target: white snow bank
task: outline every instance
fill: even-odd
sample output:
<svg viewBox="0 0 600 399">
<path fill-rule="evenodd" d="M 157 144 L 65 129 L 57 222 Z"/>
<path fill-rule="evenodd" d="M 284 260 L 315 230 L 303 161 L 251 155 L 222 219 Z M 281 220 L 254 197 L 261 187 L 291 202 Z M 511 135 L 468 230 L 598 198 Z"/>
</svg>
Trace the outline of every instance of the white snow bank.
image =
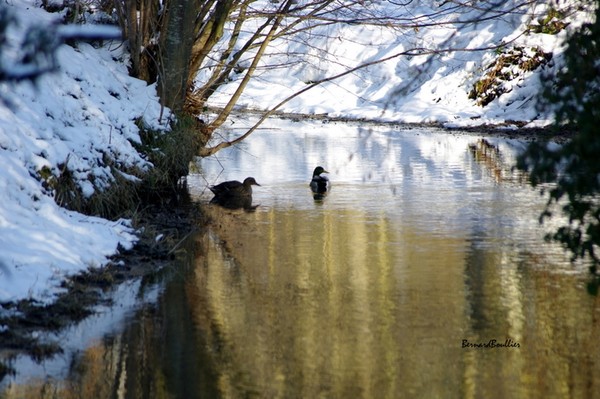
<svg viewBox="0 0 600 399">
<path fill-rule="evenodd" d="M 238 104 L 251 109 L 269 109 L 311 82 L 340 74 L 363 64 L 390 57 L 389 61 L 368 66 L 330 82 L 324 83 L 285 104 L 280 111 L 327 114 L 333 117 L 369 118 L 406 123 L 438 122 L 459 126 L 472 126 L 520 121 L 530 122 L 534 127 L 552 123 L 552 115 L 540 115 L 535 107 L 537 95 L 540 91 L 540 77 L 543 69 L 560 67 L 560 55 L 563 50 L 562 44 L 568 30 L 563 30 L 559 34 L 525 33 L 531 25 L 546 17 L 551 6 L 563 9 L 577 3 L 572 0 L 557 3 L 553 1 L 526 2 L 512 0 L 503 2 L 478 2 L 474 7 L 458 6 L 456 2 L 425 1 L 410 2 L 404 7 L 395 2 L 369 2 L 370 12 L 387 16 L 395 15 L 399 21 L 414 20 L 427 24 L 417 29 L 413 26 L 402 28 L 348 24 L 326 24 L 288 41 L 277 39 L 269 53 L 263 58 L 257 74 L 259 78 L 250 82 Z M 501 50 L 514 46 L 530 48 L 535 46 L 554 56 L 554 61 L 532 71 L 525 71 L 511 82 L 507 92 L 483 108 L 467 97 L 469 92 Z M 232 73 L 230 83 L 222 87 L 209 101 L 214 106 L 224 106 L 244 75 Z M 593 17 L 593 13 L 580 10 L 564 18 L 571 30 Z M 199 84 L 205 81 L 212 69 L 206 67 L 196 76 Z M 488 7 L 493 8 L 491 12 L 483 12 Z"/>
<path fill-rule="evenodd" d="M 160 106 L 155 87 L 128 76 L 122 43 L 113 42 L 102 48 L 96 48 L 82 42 L 75 48 L 63 44 L 57 52 L 60 71 L 43 76 L 34 83 L 0 84 L 0 302 L 28 298 L 49 302 L 59 290 L 59 284 L 64 277 L 92 266 L 103 266 L 119 247 L 130 248 L 137 239 L 128 220 L 111 221 L 84 215 L 59 207 L 53 199 L 53 193 L 42 186 L 39 175 L 42 168 L 57 177 L 65 166 L 72 174 L 83 193 L 88 196 L 110 184 L 115 179 L 103 159 L 108 156 L 119 170 L 145 170 L 151 166 L 131 145 L 140 141 L 137 123 L 140 119 L 150 128 L 163 129 L 159 122 Z M 9 6 L 21 22 L 19 28 L 11 30 L 9 40 L 16 40 L 29 24 L 47 23 L 53 17 L 26 0 Z"/>
</svg>

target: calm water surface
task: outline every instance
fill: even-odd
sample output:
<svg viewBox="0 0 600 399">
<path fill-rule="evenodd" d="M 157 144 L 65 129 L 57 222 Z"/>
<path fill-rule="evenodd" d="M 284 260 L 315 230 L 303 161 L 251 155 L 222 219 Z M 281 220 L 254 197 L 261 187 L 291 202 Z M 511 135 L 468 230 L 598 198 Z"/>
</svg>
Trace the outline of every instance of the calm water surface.
<svg viewBox="0 0 600 399">
<path fill-rule="evenodd" d="M 96 397 L 351 398 L 464 398 L 600 397 L 600 374 L 598 340 L 599 299 L 587 294 L 585 265 L 571 265 L 561 249 L 542 240 L 546 226 L 539 226 L 536 219 L 545 201 L 510 168 L 523 142 L 429 131 L 364 128 L 346 125 L 299 125 L 295 128 L 273 126 L 254 134 L 246 143 L 199 162 L 199 172 L 187 179 L 194 198 L 205 205 L 211 199 L 206 185 L 253 176 L 263 186 L 254 188 L 255 211 L 227 210 L 214 205 L 207 206 L 211 228 L 189 239 L 186 257 L 164 277 L 151 304 L 133 308 L 123 323 L 69 358 L 69 367 L 56 378 L 16 379 L 6 392 L 10 397 L 52 389 L 62 398 L 93 391 Z M 329 170 L 333 189 L 323 201 L 314 201 L 308 187 L 311 171 L 319 164 Z"/>
</svg>

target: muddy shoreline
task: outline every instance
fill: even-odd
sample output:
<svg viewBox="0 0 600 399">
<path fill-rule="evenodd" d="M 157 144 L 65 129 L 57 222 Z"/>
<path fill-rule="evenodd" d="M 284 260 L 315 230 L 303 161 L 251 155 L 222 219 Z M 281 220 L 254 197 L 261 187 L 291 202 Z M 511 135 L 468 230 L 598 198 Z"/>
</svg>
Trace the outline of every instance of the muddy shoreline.
<svg viewBox="0 0 600 399">
<path fill-rule="evenodd" d="M 124 282 L 138 278 L 151 280 L 175 259 L 182 243 L 189 235 L 204 228 L 207 222 L 198 204 L 193 203 L 188 197 L 187 191 L 183 195 L 184 199 L 177 204 L 149 205 L 136 218 L 136 228 L 140 233 L 138 242 L 131 250 L 115 255 L 105 267 L 87 270 L 64 281 L 60 286 L 66 290 L 53 303 L 46 305 L 30 300 L 22 300 L 17 302 L 1 303 L 0 330 L 0 382 L 6 376 L 16 373 L 10 366 L 10 359 L 19 354 L 27 354 L 35 361 L 40 361 L 63 352 L 60 343 L 46 340 L 43 333 L 58 331 L 82 320 L 94 313 L 94 308 L 100 305 L 111 305 L 110 290 Z"/>
<path fill-rule="evenodd" d="M 207 225 L 209 217 L 204 213 L 200 205 L 191 201 L 185 187 L 179 197 L 184 199 L 175 204 L 150 205 L 137 215 L 136 226 L 141 232 L 138 242 L 131 251 L 125 251 L 114 257 L 108 265 L 102 268 L 88 270 L 62 282 L 65 293 L 59 296 L 55 302 L 49 305 L 43 305 L 26 299 L 15 303 L 0 303 L 1 312 L 0 323 L 0 381 L 7 375 L 13 375 L 15 371 L 8 365 L 11 358 L 22 353 L 30 355 L 34 360 L 39 361 L 63 352 L 58 342 L 49 342 L 39 338 L 39 332 L 59 330 L 84 319 L 94 313 L 94 307 L 103 304 L 110 304 L 108 292 L 117 285 L 135 278 L 150 279 L 165 267 L 172 263 L 176 256 L 182 241 L 191 234 L 202 229 Z M 353 120 L 345 118 L 330 118 L 325 115 L 306 116 L 287 114 L 278 114 L 273 117 L 303 120 L 321 120 L 325 123 L 364 123 L 374 125 L 396 126 L 407 129 L 431 128 L 444 131 L 450 134 L 462 134 L 485 135 L 526 140 L 553 140 L 562 143 L 576 134 L 570 129 L 540 128 L 530 128 L 510 129 L 505 126 L 482 126 L 470 128 L 448 128 L 438 124 L 424 124 L 412 125 L 367 121 Z"/>
</svg>

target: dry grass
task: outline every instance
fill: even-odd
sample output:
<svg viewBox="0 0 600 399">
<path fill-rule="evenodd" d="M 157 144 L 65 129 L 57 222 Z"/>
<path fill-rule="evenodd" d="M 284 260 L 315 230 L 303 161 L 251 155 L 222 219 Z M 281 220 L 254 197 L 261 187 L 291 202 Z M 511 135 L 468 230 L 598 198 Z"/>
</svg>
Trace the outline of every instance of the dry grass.
<svg viewBox="0 0 600 399">
<path fill-rule="evenodd" d="M 525 72 L 530 72 L 547 63 L 552 57 L 552 53 L 545 53 L 538 47 L 528 49 L 518 46 L 500 51 L 496 59 L 489 65 L 485 69 L 483 76 L 474 83 L 473 87 L 469 93 L 468 98 L 476 101 L 479 106 L 485 106 L 503 94 L 511 91 L 511 86 L 506 83 L 522 78 Z"/>
<path fill-rule="evenodd" d="M 193 117 L 181 116 L 177 122 L 173 125 L 172 130 L 168 133 L 151 131 L 147 130 L 143 132 L 142 137 L 143 144 L 138 150 L 148 155 L 148 159 L 155 167 L 144 177 L 145 193 L 151 198 L 157 195 L 169 194 L 176 191 L 181 177 L 187 176 L 190 163 L 198 152 L 201 143 L 196 121 Z"/>
<path fill-rule="evenodd" d="M 553 35 L 557 34 L 568 26 L 568 23 L 564 22 L 565 15 L 568 14 L 568 10 L 559 10 L 553 7 L 549 7 L 547 14 L 543 18 L 539 18 L 535 24 L 530 24 L 529 27 L 530 31 L 534 33 L 540 33 Z"/>
<path fill-rule="evenodd" d="M 86 198 L 68 166 L 68 159 L 62 164 L 58 165 L 58 176 L 54 175 L 47 167 L 38 171 L 38 177 L 46 189 L 52 192 L 56 203 L 65 208 L 90 215 L 100 216 L 109 219 L 115 219 L 123 216 L 128 213 L 130 209 L 137 207 L 139 203 L 138 189 L 141 184 L 125 177 L 124 174 L 140 177 L 144 175 L 140 170 L 132 169 L 124 171 L 117 168 L 114 160 L 105 155 L 102 165 L 110 167 L 114 180 L 106 187 L 99 187 L 99 182 L 95 181 L 94 177 L 90 176 L 89 180 L 96 188 L 92 196 Z"/>
<path fill-rule="evenodd" d="M 163 199 L 172 197 L 178 190 L 178 183 L 182 177 L 188 175 L 189 165 L 197 153 L 201 142 L 196 120 L 190 117 L 181 117 L 168 133 L 141 129 L 142 144 L 137 146 L 137 150 L 144 155 L 154 166 L 147 171 L 131 168 L 125 169 L 118 167 L 118 161 L 108 154 L 104 155 L 101 166 L 110 168 L 113 179 L 108 185 L 104 182 L 100 182 L 90 175 L 89 180 L 95 187 L 94 194 L 88 198 L 84 195 L 69 167 L 69 159 L 57 166 L 58 173 L 53 173 L 49 168 L 45 167 L 38 171 L 38 178 L 47 190 L 52 192 L 57 203 L 66 208 L 86 214 L 112 219 L 131 216 L 144 202 L 155 201 L 164 202 Z M 125 176 L 134 176 L 140 180 L 135 181 Z"/>
</svg>

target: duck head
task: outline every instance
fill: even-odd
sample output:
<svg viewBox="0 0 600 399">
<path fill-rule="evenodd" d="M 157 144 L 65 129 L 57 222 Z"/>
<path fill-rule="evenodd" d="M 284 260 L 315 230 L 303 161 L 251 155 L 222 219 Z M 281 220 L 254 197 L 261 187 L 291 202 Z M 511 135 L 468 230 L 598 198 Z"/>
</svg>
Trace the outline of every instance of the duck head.
<svg viewBox="0 0 600 399">
<path fill-rule="evenodd" d="M 247 187 L 248 187 L 252 185 L 261 186 L 255 179 L 256 178 L 250 177 L 248 177 L 244 180 L 243 185 Z"/>
<path fill-rule="evenodd" d="M 329 173 L 329 172 L 325 170 L 322 166 L 318 166 L 314 169 L 313 174 L 313 176 L 319 176 L 323 173 Z"/>
</svg>

